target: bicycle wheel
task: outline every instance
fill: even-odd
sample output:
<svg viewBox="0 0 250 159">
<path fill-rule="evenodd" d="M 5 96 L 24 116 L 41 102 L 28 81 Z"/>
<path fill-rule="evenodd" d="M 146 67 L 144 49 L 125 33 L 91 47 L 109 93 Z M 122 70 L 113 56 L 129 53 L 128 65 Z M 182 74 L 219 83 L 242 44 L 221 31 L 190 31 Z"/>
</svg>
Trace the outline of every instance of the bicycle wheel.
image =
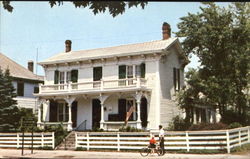
<svg viewBox="0 0 250 159">
<path fill-rule="evenodd" d="M 152 151 L 148 148 L 142 148 L 140 151 L 141 156 L 145 157 L 149 155 L 148 154 Z"/>
<path fill-rule="evenodd" d="M 161 148 L 157 148 L 156 153 L 157 151 L 158 156 L 163 156 L 164 154 L 163 150 Z"/>
</svg>

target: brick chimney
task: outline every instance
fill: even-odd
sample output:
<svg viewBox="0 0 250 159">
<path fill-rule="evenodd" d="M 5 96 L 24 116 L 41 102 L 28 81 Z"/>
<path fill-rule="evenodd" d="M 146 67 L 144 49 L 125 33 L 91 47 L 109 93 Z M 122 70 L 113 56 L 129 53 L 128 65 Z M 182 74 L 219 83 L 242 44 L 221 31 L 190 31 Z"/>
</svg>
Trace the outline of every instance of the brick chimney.
<svg viewBox="0 0 250 159">
<path fill-rule="evenodd" d="M 71 40 L 66 40 L 65 43 L 65 52 L 70 52 L 71 50 L 71 44 L 72 44 Z"/>
<path fill-rule="evenodd" d="M 171 36 L 171 28 L 169 24 L 165 22 L 164 22 L 162 26 L 162 30 L 163 40 L 166 40 L 170 38 Z"/>
<path fill-rule="evenodd" d="M 33 72 L 34 67 L 34 63 L 31 59 L 29 62 L 28 60 L 28 70 L 32 72 Z"/>
</svg>

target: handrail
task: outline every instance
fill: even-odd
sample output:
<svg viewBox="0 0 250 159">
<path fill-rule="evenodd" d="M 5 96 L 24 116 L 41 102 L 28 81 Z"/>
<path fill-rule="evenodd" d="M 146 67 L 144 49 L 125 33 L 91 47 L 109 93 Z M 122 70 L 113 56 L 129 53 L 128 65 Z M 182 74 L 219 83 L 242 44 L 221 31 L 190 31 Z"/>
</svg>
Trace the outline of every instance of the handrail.
<svg viewBox="0 0 250 159">
<path fill-rule="evenodd" d="M 76 83 L 68 82 L 70 83 L 60 84 L 55 84 L 43 85 L 39 85 L 40 89 L 40 93 L 44 91 L 69 91 L 74 90 L 89 89 L 93 89 L 100 88 L 101 90 L 103 89 L 117 87 L 124 87 L 134 86 L 138 87 L 145 86 L 147 79 L 138 77 L 136 78 L 130 78 L 118 79 L 104 80 L 102 79 L 98 81 L 89 81 Z M 85 89 L 85 87 L 83 88 L 84 85 L 88 86 Z M 119 82 L 124 82 L 124 84 L 122 83 Z M 93 85 L 93 86 L 90 85 L 94 84 Z M 111 83 L 113 82 L 114 84 Z M 131 82 L 133 83 L 130 83 Z"/>
<path fill-rule="evenodd" d="M 86 126 L 87 120 L 85 120 L 76 128 L 74 129 L 77 131 L 86 130 Z"/>
</svg>

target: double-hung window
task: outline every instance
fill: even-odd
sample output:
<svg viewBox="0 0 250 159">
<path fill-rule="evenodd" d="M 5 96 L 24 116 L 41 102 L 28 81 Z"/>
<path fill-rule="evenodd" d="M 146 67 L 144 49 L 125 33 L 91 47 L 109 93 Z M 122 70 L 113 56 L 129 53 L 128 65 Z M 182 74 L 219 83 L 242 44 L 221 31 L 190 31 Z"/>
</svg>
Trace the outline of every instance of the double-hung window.
<svg viewBox="0 0 250 159">
<path fill-rule="evenodd" d="M 119 68 L 119 86 L 132 85 L 134 84 L 133 81 L 134 80 L 129 78 L 137 78 L 135 77 L 145 78 L 145 64 L 143 63 L 139 65 L 120 65 Z M 123 79 L 125 80 L 120 80 Z"/>
<path fill-rule="evenodd" d="M 62 122 L 67 122 L 69 118 L 68 109 L 68 107 L 66 103 L 59 102 L 57 106 L 58 106 L 57 121 Z"/>
<path fill-rule="evenodd" d="M 175 91 L 179 91 L 180 89 L 180 69 L 174 67 L 173 70 L 173 79 L 174 89 Z"/>
<path fill-rule="evenodd" d="M 56 70 L 54 74 L 54 84 L 67 84 L 71 81 L 73 83 L 77 83 L 78 79 L 78 70 L 64 71 L 60 71 Z M 62 89 L 65 89 L 65 85 L 62 85 L 58 88 Z M 74 89 L 78 88 L 74 85 L 73 89 Z"/>
</svg>

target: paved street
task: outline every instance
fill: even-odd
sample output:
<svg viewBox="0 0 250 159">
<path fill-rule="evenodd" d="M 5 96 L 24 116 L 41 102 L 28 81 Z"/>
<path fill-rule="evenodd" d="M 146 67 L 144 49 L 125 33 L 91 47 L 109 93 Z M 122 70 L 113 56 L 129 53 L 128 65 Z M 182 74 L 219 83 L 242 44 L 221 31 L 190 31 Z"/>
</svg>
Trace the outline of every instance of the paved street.
<svg viewBox="0 0 250 159">
<path fill-rule="evenodd" d="M 0 157 L 3 158 L 92 158 L 90 159 L 99 158 L 105 158 L 109 159 L 116 158 L 120 158 L 125 159 L 125 158 L 129 159 L 148 158 L 154 158 L 175 159 L 225 159 L 249 159 L 250 155 L 250 152 L 246 154 L 242 155 L 217 154 L 213 155 L 209 154 L 210 155 L 192 154 L 167 154 L 163 156 L 159 157 L 157 155 L 153 155 L 146 157 L 142 157 L 139 153 L 133 152 L 107 152 L 87 151 L 74 151 L 54 150 L 55 151 L 47 150 L 34 150 L 34 154 L 31 154 L 30 150 L 25 150 L 24 152 L 24 156 L 21 156 L 21 150 L 7 149 L 0 149 Z"/>
</svg>

